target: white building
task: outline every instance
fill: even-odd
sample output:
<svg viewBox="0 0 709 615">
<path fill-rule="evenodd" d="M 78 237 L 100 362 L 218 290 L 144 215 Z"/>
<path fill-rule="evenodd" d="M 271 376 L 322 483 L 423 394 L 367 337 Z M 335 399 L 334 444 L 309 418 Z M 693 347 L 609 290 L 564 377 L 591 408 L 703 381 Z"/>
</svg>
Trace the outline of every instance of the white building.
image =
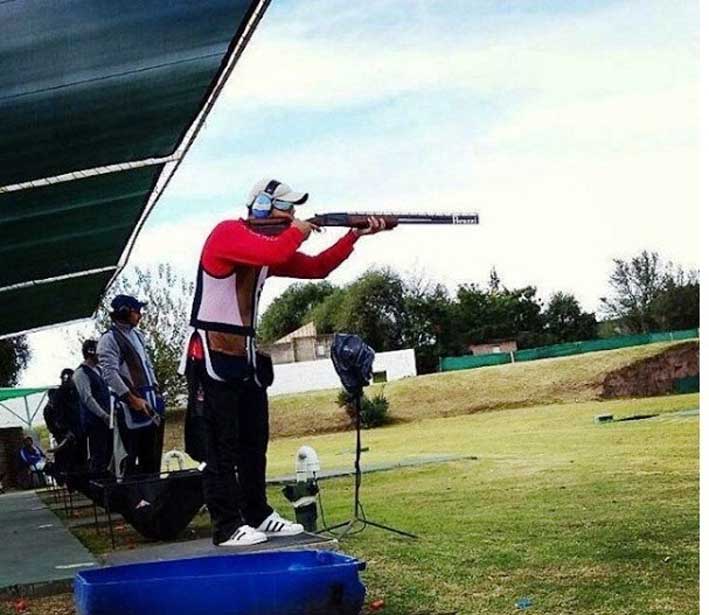
<svg viewBox="0 0 709 615">
<path fill-rule="evenodd" d="M 342 385 L 330 359 L 320 360 L 278 364 L 274 365 L 275 380 L 269 391 L 270 395 L 275 395 L 338 388 Z M 409 349 L 377 353 L 373 368 L 374 374 L 374 382 L 387 382 L 417 375 L 414 349 Z"/>
</svg>

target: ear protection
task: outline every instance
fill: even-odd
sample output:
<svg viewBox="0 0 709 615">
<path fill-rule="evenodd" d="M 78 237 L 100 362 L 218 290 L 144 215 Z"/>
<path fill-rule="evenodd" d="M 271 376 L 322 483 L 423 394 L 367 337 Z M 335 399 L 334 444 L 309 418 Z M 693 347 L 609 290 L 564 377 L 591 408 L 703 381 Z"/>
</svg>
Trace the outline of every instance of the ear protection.
<svg viewBox="0 0 709 615">
<path fill-rule="evenodd" d="M 110 316 L 116 320 L 120 322 L 127 323 L 129 320 L 129 316 L 131 311 L 130 307 L 124 305 L 110 313 Z"/>
<path fill-rule="evenodd" d="M 270 180 L 264 190 L 257 195 L 251 204 L 250 211 L 255 218 L 265 218 L 269 216 L 273 208 L 275 199 L 274 199 L 273 194 L 280 184 L 280 182 L 276 180 Z"/>
</svg>

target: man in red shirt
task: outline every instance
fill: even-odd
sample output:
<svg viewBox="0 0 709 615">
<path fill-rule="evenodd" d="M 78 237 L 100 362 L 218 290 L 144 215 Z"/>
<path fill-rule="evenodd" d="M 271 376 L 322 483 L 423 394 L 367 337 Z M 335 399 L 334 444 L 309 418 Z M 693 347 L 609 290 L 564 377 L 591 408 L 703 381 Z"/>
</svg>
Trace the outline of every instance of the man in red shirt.
<svg viewBox="0 0 709 615">
<path fill-rule="evenodd" d="M 283 218 L 292 224 L 276 237 L 260 234 L 244 220 L 227 220 L 218 224 L 208 236 L 201 255 L 190 324 L 191 330 L 182 369 L 188 378 L 189 396 L 186 441 L 188 453 L 204 463 L 203 480 L 205 499 L 213 523 L 213 542 L 220 546 L 242 546 L 266 541 L 269 535 L 293 535 L 303 532 L 303 526 L 284 519 L 268 505 L 266 497 L 266 453 L 268 441 L 268 406 L 266 389 L 273 381 L 273 368 L 269 357 L 258 352 L 254 341 L 259 299 L 265 280 L 271 276 L 318 279 L 326 277 L 351 254 L 359 237 L 384 230 L 384 220 L 372 218 L 368 229 L 352 229 L 328 249 L 315 256 L 304 255 L 297 250 L 317 227 L 294 217 L 294 207 L 307 201 L 308 193 L 299 193 L 277 180 L 262 180 L 253 188 L 248 201 L 249 218 Z"/>
</svg>

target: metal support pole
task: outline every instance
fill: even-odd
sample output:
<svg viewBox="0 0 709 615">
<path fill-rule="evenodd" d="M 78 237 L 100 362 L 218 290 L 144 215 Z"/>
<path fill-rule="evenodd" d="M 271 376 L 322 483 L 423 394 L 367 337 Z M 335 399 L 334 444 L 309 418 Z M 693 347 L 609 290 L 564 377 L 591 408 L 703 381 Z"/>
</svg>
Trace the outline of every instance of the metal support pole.
<svg viewBox="0 0 709 615">
<path fill-rule="evenodd" d="M 29 430 L 31 431 L 32 427 L 32 419 L 28 401 L 26 396 L 23 397 L 23 399 L 25 408 L 26 418 L 27 416 L 26 423 L 27 425 Z"/>
<path fill-rule="evenodd" d="M 414 534 L 369 520 L 365 515 L 364 508 L 360 501 L 360 494 L 362 481 L 361 460 L 362 447 L 361 442 L 361 404 L 362 392 L 360 391 L 355 398 L 355 409 L 356 413 L 355 417 L 356 439 L 355 460 L 354 464 L 355 470 L 355 481 L 353 517 L 349 520 L 323 529 L 318 533 L 334 533 L 338 539 L 342 538 L 353 530 L 356 525 L 360 523 L 361 527 L 358 532 L 363 530 L 369 525 L 403 536 L 411 538 L 419 538 Z M 341 529 L 336 533 L 332 531 L 337 529 Z"/>
</svg>

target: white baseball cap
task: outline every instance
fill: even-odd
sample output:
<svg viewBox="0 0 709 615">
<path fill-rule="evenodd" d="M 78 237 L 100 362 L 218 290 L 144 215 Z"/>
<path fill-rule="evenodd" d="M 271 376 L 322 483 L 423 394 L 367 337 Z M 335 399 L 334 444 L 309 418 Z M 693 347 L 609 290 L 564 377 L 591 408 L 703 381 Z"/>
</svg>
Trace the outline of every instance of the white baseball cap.
<svg viewBox="0 0 709 615">
<path fill-rule="evenodd" d="M 298 205 L 305 203 L 309 197 L 308 193 L 296 192 L 288 185 L 275 179 L 265 178 L 256 183 L 252 189 L 249 195 L 248 205 L 251 206 L 260 193 L 267 193 L 273 200 L 283 201 Z"/>
</svg>

